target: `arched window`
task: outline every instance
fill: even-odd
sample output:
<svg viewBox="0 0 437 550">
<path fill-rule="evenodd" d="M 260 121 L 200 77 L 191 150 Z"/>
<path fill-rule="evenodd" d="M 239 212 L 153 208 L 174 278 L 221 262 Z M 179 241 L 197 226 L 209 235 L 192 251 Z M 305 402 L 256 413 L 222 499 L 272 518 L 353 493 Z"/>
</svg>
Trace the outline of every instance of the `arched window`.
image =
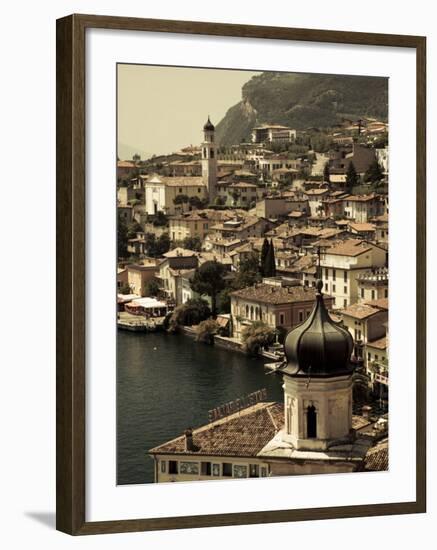
<svg viewBox="0 0 437 550">
<path fill-rule="evenodd" d="M 250 306 L 246 305 L 246 318 L 249 318 L 249 307 Z"/>
<path fill-rule="evenodd" d="M 253 320 L 254 316 L 254 309 L 252 305 L 250 308 L 250 319 Z"/>
<path fill-rule="evenodd" d="M 311 405 L 307 407 L 307 438 L 316 438 L 317 436 L 317 415 L 315 407 Z"/>
</svg>

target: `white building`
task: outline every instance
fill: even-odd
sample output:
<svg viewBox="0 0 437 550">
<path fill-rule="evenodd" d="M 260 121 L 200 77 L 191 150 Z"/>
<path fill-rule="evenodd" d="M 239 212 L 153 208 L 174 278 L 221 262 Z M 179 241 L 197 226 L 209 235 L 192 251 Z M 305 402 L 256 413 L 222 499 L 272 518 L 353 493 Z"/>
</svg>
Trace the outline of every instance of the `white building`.
<svg viewBox="0 0 437 550">
<path fill-rule="evenodd" d="M 297 133 L 296 130 L 290 128 L 286 126 L 278 125 L 263 125 L 253 128 L 252 135 L 252 143 L 261 143 L 265 142 L 272 143 L 286 143 L 295 142 Z"/>
<path fill-rule="evenodd" d="M 359 280 L 363 274 L 371 272 L 373 268 L 384 267 L 387 262 L 387 251 L 379 246 L 357 239 L 349 239 L 344 241 L 338 242 L 331 247 L 325 250 L 321 259 L 321 263 L 324 287 L 324 292 L 329 294 L 335 298 L 334 308 L 344 308 L 357 302 L 359 298 Z"/>
</svg>

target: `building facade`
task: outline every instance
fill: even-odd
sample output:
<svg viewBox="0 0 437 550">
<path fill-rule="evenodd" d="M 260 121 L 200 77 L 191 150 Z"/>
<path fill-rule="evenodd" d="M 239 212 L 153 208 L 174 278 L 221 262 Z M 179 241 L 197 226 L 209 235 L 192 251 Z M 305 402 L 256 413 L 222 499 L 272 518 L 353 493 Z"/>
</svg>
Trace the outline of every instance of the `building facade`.
<svg viewBox="0 0 437 550">
<path fill-rule="evenodd" d="M 285 281 L 272 280 L 269 282 L 265 282 L 231 293 L 231 303 L 232 337 L 242 340 L 243 331 L 255 321 L 261 321 L 274 329 L 280 327 L 287 331 L 303 322 L 310 314 L 314 303 L 315 289 L 298 285 L 283 286 Z M 328 308 L 334 303 L 332 297 L 327 297 Z"/>
<path fill-rule="evenodd" d="M 350 239 L 337 243 L 325 250 L 322 256 L 321 260 L 324 288 L 324 292 L 328 293 L 335 298 L 334 308 L 344 308 L 358 301 L 359 293 L 359 287 L 358 280 L 365 274 L 370 272 L 375 268 L 386 266 L 387 258 L 387 254 L 386 250 L 370 243 L 357 239 Z"/>
</svg>

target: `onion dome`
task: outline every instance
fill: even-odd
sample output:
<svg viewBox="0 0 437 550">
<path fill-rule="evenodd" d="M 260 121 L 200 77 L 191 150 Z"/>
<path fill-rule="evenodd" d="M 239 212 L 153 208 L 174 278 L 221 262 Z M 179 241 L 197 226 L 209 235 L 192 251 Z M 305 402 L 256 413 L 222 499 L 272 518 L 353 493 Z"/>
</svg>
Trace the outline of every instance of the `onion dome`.
<svg viewBox="0 0 437 550">
<path fill-rule="evenodd" d="M 208 115 L 208 119 L 203 128 L 205 132 L 206 131 L 214 131 L 215 129 L 214 125 L 211 123 L 210 118 Z"/>
<path fill-rule="evenodd" d="M 285 341 L 285 352 L 287 364 L 281 371 L 291 376 L 326 377 L 352 373 L 353 369 L 351 362 L 351 356 L 353 348 L 353 339 L 348 330 L 331 319 L 325 306 L 321 290 L 323 286 L 322 281 L 318 280 L 316 285 L 317 289 L 316 302 L 310 315 L 304 322 L 289 332 Z"/>
</svg>

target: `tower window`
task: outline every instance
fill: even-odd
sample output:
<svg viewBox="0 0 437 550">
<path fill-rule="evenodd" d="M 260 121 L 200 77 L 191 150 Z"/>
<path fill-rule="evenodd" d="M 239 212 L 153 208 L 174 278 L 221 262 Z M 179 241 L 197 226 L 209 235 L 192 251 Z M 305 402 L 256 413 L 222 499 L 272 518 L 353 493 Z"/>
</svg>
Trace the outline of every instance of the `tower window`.
<svg viewBox="0 0 437 550">
<path fill-rule="evenodd" d="M 312 405 L 307 407 L 307 437 L 310 438 L 316 438 L 317 436 L 317 415 L 315 407 Z"/>
<path fill-rule="evenodd" d="M 214 158 L 214 149 L 211 149 L 210 152 L 210 157 L 213 158 Z"/>
</svg>

